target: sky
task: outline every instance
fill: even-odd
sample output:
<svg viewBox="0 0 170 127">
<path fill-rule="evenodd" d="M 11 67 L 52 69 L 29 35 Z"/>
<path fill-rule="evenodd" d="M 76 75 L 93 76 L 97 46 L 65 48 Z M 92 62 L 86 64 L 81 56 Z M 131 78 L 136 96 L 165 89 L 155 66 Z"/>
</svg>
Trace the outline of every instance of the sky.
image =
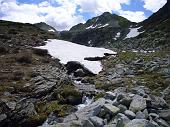
<svg viewBox="0 0 170 127">
<path fill-rule="evenodd" d="M 117 14 L 126 18 L 131 21 L 136 22 L 140 22 L 144 20 L 154 13 L 158 11 L 167 1 L 168 0 L 0 0 L 0 20 L 4 20 L 27 23 L 33 23 L 44 22 L 52 26 L 57 30 L 59 31 L 64 30 L 68 30 L 73 26 L 79 23 L 84 23 L 89 19 L 100 15 L 105 12 L 109 12 L 112 13 Z"/>
</svg>

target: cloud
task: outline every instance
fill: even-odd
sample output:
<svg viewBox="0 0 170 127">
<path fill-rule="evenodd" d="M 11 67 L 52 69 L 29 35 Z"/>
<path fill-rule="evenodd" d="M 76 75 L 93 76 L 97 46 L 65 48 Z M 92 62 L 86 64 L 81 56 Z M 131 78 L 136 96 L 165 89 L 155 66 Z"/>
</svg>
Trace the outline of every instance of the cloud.
<svg viewBox="0 0 170 127">
<path fill-rule="evenodd" d="M 45 22 L 50 25 L 54 27 L 58 30 L 67 30 L 78 23 L 85 22 L 85 13 L 89 13 L 92 16 L 96 16 L 101 14 L 104 12 L 113 12 L 117 13 L 133 22 L 139 22 L 147 18 L 146 17 L 143 11 L 125 11 L 122 9 L 122 5 L 130 5 L 130 4 L 132 0 L 45 0 L 38 4 L 33 3 L 35 2 L 25 3 L 18 3 L 17 0 L 0 0 L 0 19 L 13 21 L 26 23 L 30 23 Z M 153 12 L 157 10 L 165 4 L 166 0 L 141 0 L 144 1 L 144 8 Z"/>
<path fill-rule="evenodd" d="M 102 13 L 104 12 L 108 12 L 117 11 L 121 10 L 121 4 L 130 4 L 130 0 L 75 0 L 76 2 L 80 7 L 79 11 L 82 12 L 89 12 L 93 13 L 97 15 Z"/>
<path fill-rule="evenodd" d="M 58 1 L 60 5 L 61 6 L 55 7 L 50 4 L 49 1 L 45 1 L 39 4 L 24 4 L 18 3 L 14 0 L 9 0 L 7 1 L 1 1 L 0 4 L 0 13 L 3 14 L 3 18 L 2 16 L 1 19 L 6 20 L 19 22 L 28 23 L 26 22 L 32 23 L 45 22 L 54 27 L 58 30 L 67 30 L 71 28 L 74 25 L 81 22 L 84 22 L 83 16 L 79 15 L 76 15 L 76 5 L 73 3 L 65 1 L 64 2 L 59 0 Z"/>
<path fill-rule="evenodd" d="M 152 12 L 156 12 L 162 7 L 164 6 L 162 5 L 165 5 L 167 1 L 168 0 L 141 0 L 144 2 L 144 6 L 143 7 L 147 10 L 151 11 Z"/>
<path fill-rule="evenodd" d="M 145 12 L 139 11 L 134 11 L 136 12 L 128 11 L 122 11 L 122 9 L 119 13 L 121 17 L 122 16 L 128 19 L 133 22 L 140 22 L 146 19 L 147 18 L 144 13 Z"/>
</svg>

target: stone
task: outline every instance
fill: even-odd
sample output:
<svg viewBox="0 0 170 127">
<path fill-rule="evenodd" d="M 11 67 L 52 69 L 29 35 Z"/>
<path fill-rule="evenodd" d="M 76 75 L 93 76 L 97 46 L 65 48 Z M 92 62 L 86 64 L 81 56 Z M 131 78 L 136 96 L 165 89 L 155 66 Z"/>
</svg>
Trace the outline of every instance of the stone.
<svg viewBox="0 0 170 127">
<path fill-rule="evenodd" d="M 129 107 L 131 102 L 132 102 L 132 98 L 130 96 L 126 96 L 120 100 L 119 103 L 124 105 L 128 107 Z"/>
<path fill-rule="evenodd" d="M 114 100 L 116 97 L 116 93 L 114 93 L 110 91 L 109 91 L 105 93 L 107 94 L 106 95 L 105 98 L 110 100 Z"/>
<path fill-rule="evenodd" d="M 124 113 L 127 109 L 127 107 L 121 104 L 117 106 L 120 110 L 121 113 Z"/>
<path fill-rule="evenodd" d="M 85 120 L 81 123 L 83 123 L 83 127 L 95 127 L 91 121 L 89 120 Z"/>
<path fill-rule="evenodd" d="M 154 121 L 153 120 L 149 121 L 149 123 L 145 126 L 148 127 L 161 127 Z"/>
<path fill-rule="evenodd" d="M 133 120 L 126 124 L 125 127 L 145 127 L 147 125 L 148 121 L 149 120 L 143 119 L 133 119 Z"/>
<path fill-rule="evenodd" d="M 159 117 L 159 115 L 155 113 L 149 113 L 149 118 L 152 119 L 158 119 Z"/>
<path fill-rule="evenodd" d="M 169 121 L 170 121 L 170 109 L 168 110 L 164 110 L 160 111 L 159 116 L 163 119 Z"/>
<path fill-rule="evenodd" d="M 74 72 L 74 76 L 79 77 L 84 77 L 86 75 L 82 69 L 78 69 Z"/>
<path fill-rule="evenodd" d="M 130 105 L 129 109 L 135 113 L 142 110 L 146 108 L 146 99 L 145 99 L 142 97 L 138 95 L 135 95 Z"/>
<path fill-rule="evenodd" d="M 148 118 L 149 114 L 147 109 L 146 108 L 143 112 L 145 116 L 146 120 Z"/>
<path fill-rule="evenodd" d="M 99 99 L 88 106 L 80 110 L 79 110 L 75 113 L 78 118 L 81 119 L 88 119 L 89 117 L 96 116 L 100 113 L 101 109 L 105 103 L 105 99 L 103 98 L 101 98 Z"/>
<path fill-rule="evenodd" d="M 94 117 L 90 117 L 90 121 L 92 122 L 95 127 L 103 127 L 104 126 L 104 122 L 103 119 L 100 118 L 96 116 L 92 116 Z"/>
<path fill-rule="evenodd" d="M 14 110 L 16 106 L 16 102 L 12 101 L 13 102 L 7 102 L 6 105 L 12 110 Z"/>
<path fill-rule="evenodd" d="M 106 110 L 104 111 L 107 112 L 111 114 L 111 115 L 115 115 L 121 110 L 119 108 L 110 104 L 106 104 L 102 107 Z"/>
<path fill-rule="evenodd" d="M 114 122 L 115 122 L 117 127 L 122 127 L 130 121 L 128 117 L 121 113 L 118 113 L 116 116 L 115 120 L 114 118 Z"/>
<path fill-rule="evenodd" d="M 0 122 L 1 122 L 7 118 L 7 115 L 5 114 L 0 114 Z"/>
<path fill-rule="evenodd" d="M 145 114 L 140 111 L 139 110 L 136 114 L 136 119 L 146 119 L 145 116 Z"/>
<path fill-rule="evenodd" d="M 162 127 L 169 127 L 168 123 L 166 121 L 162 119 L 156 119 L 156 122 Z"/>
<path fill-rule="evenodd" d="M 124 113 L 128 118 L 133 119 L 136 117 L 136 114 L 133 112 L 129 110 L 126 110 Z"/>
</svg>

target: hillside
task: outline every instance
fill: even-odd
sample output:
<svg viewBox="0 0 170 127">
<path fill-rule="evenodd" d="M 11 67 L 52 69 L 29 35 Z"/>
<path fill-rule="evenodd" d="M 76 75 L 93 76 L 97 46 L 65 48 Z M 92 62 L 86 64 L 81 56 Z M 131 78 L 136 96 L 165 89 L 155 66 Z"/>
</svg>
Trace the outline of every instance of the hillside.
<svg viewBox="0 0 170 127">
<path fill-rule="evenodd" d="M 97 47 L 110 45 L 110 42 L 120 40 L 126 37 L 126 36 L 129 31 L 129 29 L 128 29 L 131 25 L 135 25 L 135 24 L 124 18 L 115 14 L 112 14 L 108 12 L 106 12 L 101 15 L 88 20 L 85 24 L 82 24 L 82 23 L 72 27 L 69 31 L 65 31 L 61 32 L 61 39 L 67 40 L 80 44 Z"/>
</svg>

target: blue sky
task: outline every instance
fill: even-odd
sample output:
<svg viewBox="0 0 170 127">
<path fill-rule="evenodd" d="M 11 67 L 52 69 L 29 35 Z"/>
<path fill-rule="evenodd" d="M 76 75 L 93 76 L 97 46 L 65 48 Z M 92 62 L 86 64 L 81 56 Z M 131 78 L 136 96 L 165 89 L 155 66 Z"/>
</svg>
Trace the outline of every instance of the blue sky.
<svg viewBox="0 0 170 127">
<path fill-rule="evenodd" d="M 111 0 L 0 0 L 0 19 L 5 20 L 28 23 L 46 22 L 47 24 L 51 25 L 57 29 L 58 30 L 66 30 L 70 29 L 73 25 L 75 25 L 79 23 L 83 23 L 89 19 L 95 16 L 97 16 L 103 13 L 104 12 L 109 12 L 117 14 L 122 16 L 134 22 L 139 22 L 144 20 L 157 11 L 166 3 L 166 0 Z"/>
</svg>

